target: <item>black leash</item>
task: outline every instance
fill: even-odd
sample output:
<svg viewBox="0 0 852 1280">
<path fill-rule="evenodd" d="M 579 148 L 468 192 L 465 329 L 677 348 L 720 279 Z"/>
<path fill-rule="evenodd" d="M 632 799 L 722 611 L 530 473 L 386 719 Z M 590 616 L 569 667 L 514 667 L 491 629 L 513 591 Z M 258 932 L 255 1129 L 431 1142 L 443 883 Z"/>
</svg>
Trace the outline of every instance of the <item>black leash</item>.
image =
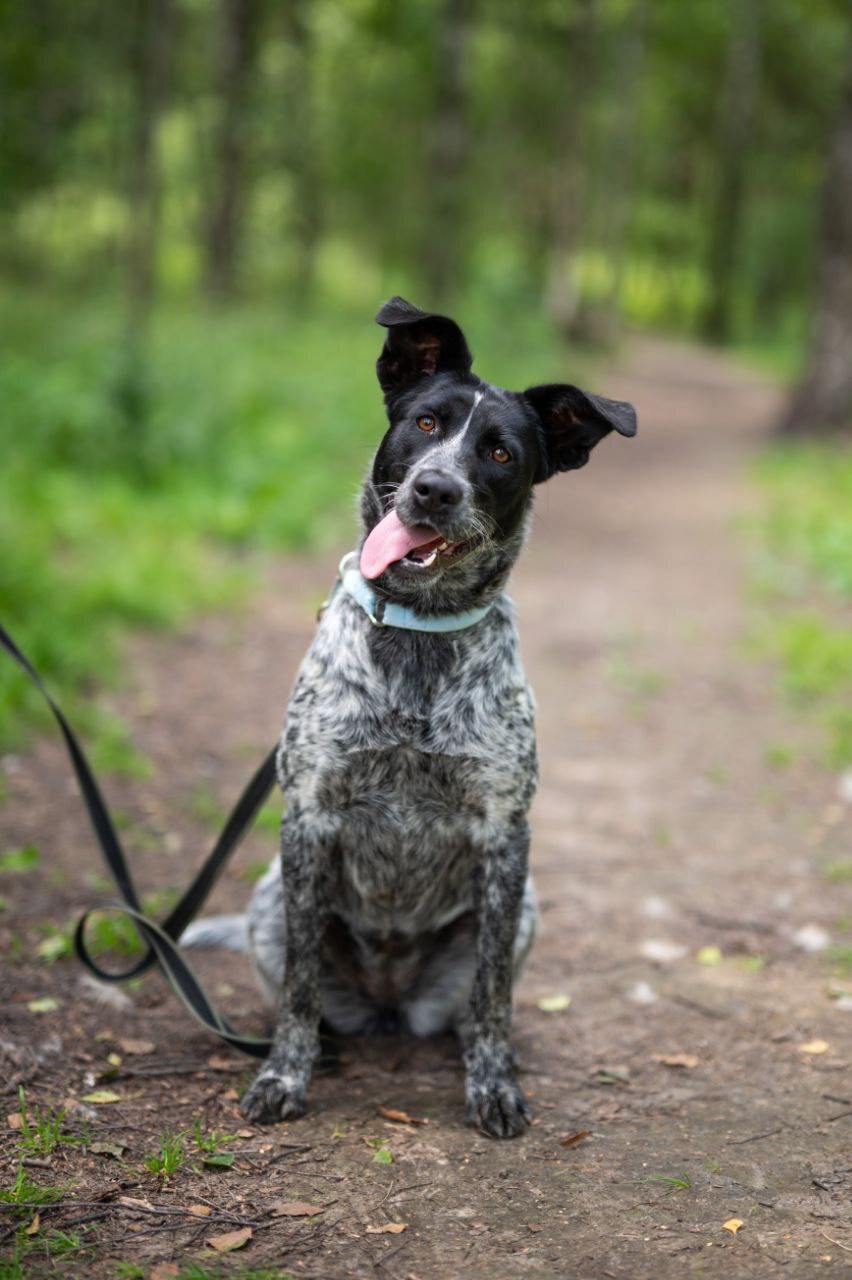
<svg viewBox="0 0 852 1280">
<path fill-rule="evenodd" d="M 75 931 L 74 944 L 77 957 L 101 982 L 121 982 L 140 975 L 157 962 L 177 995 L 199 1023 L 231 1046 L 253 1057 L 264 1058 L 269 1052 L 271 1040 L 241 1037 L 216 1010 L 175 943 L 202 906 L 225 865 L 274 785 L 276 750 L 271 751 L 247 784 L 212 850 L 183 896 L 161 924 L 145 917 L 112 817 L 79 741 L 63 713 L 48 693 L 37 671 L 0 624 L 0 646 L 27 675 L 45 699 L 61 730 L 98 845 L 124 901 L 90 909 L 82 916 Z M 124 972 L 119 973 L 104 971 L 89 954 L 85 940 L 86 924 L 93 911 L 116 910 L 129 916 L 148 949 L 141 959 Z"/>
</svg>

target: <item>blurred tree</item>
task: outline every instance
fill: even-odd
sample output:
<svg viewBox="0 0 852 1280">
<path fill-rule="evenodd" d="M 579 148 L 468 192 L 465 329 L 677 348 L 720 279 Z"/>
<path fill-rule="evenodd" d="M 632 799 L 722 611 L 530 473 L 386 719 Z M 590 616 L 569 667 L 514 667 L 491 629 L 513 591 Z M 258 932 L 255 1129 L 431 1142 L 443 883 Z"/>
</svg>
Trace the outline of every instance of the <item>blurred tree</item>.
<svg viewBox="0 0 852 1280">
<path fill-rule="evenodd" d="M 431 109 L 431 124 L 427 160 L 427 185 L 428 213 L 424 223 L 423 272 L 431 305 L 441 306 L 460 288 L 463 270 L 464 214 L 462 179 L 470 143 L 467 116 L 467 86 L 470 33 L 474 17 L 473 0 L 440 0 L 436 17 L 433 44 L 434 100 Z"/>
<path fill-rule="evenodd" d="M 289 225 L 284 231 L 292 236 L 294 268 L 292 274 L 293 293 L 297 301 L 303 301 L 313 292 L 317 257 L 323 229 L 323 199 L 317 117 L 315 77 L 315 41 L 312 0 L 290 0 L 281 10 L 286 26 L 286 33 L 291 53 L 282 95 L 285 106 L 285 121 L 283 161 L 292 181 L 291 213 Z"/>
<path fill-rule="evenodd" d="M 730 25 L 724 80 L 720 96 L 715 185 L 708 221 L 710 243 L 707 272 L 708 296 L 701 327 L 705 337 L 716 342 L 728 341 L 732 335 L 734 306 L 736 301 L 735 276 L 740 259 L 746 195 L 746 178 L 753 141 L 753 123 L 758 89 L 760 50 L 760 0 L 729 0 L 728 18 Z"/>
<path fill-rule="evenodd" d="M 782 431 L 789 434 L 827 433 L 843 429 L 852 432 L 852 60 L 831 139 L 823 196 L 816 303 L 807 373 L 795 393 L 782 423 Z"/>
<path fill-rule="evenodd" d="M 596 0 L 573 0 L 568 19 L 553 37 L 553 56 L 561 65 L 561 88 L 555 109 L 556 115 L 554 150 L 549 168 L 548 239 L 550 250 L 546 291 L 548 312 L 557 330 L 566 338 L 578 336 L 576 324 L 580 307 L 580 295 L 576 278 L 576 256 L 580 241 L 587 174 L 587 150 L 590 115 L 595 73 Z"/>
<path fill-rule="evenodd" d="M 126 261 L 130 329 L 139 331 L 144 327 L 154 291 L 161 194 L 157 131 L 165 99 L 172 33 L 173 0 L 131 0 L 127 30 L 131 96 L 127 154 L 128 225 Z"/>
<path fill-rule="evenodd" d="M 219 0 L 219 28 L 217 46 L 217 119 L 213 152 L 212 180 L 206 212 L 204 274 L 206 293 L 213 300 L 232 298 L 237 291 L 240 247 L 243 235 L 245 211 L 251 188 L 248 171 L 248 144 L 252 121 L 250 98 L 257 58 L 261 16 L 261 0 Z"/>
</svg>

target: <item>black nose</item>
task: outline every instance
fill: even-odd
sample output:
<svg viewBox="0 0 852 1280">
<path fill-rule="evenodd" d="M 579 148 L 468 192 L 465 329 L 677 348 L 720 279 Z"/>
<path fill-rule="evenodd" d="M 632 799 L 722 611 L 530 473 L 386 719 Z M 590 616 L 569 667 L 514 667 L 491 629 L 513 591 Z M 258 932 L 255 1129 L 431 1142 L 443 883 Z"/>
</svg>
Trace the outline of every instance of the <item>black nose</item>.
<svg viewBox="0 0 852 1280">
<path fill-rule="evenodd" d="M 431 513 L 440 512 L 448 513 L 461 504 L 464 490 L 458 480 L 448 474 L 434 470 L 421 472 L 414 483 L 414 492 L 423 511 Z"/>
</svg>

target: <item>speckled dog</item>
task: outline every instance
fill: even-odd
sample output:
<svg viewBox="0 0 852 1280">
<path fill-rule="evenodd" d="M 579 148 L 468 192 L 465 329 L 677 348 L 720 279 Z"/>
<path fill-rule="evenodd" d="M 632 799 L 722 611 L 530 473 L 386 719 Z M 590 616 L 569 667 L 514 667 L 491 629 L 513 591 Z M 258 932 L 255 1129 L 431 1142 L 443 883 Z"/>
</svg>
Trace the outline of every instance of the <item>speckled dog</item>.
<svg viewBox="0 0 852 1280">
<path fill-rule="evenodd" d="M 584 466 L 593 446 L 612 430 L 631 437 L 637 426 L 633 407 L 558 384 L 513 393 L 488 384 L 471 373 L 472 356 L 456 323 L 394 297 L 377 314 L 388 335 L 376 366 L 390 422 L 363 489 L 363 542 L 324 613 L 293 690 L 277 760 L 285 803 L 280 854 L 257 885 L 247 917 L 224 917 L 192 926 L 183 940 L 190 945 L 226 945 L 248 949 L 263 989 L 278 1010 L 272 1051 L 241 1103 L 249 1121 L 272 1122 L 303 1113 L 322 1020 L 343 1034 L 404 1030 L 422 1037 L 454 1028 L 463 1046 L 468 1118 L 494 1137 L 512 1137 L 526 1129 L 531 1114 L 515 1078 L 509 1035 L 512 987 L 536 933 L 536 903 L 528 869 L 528 811 L 537 781 L 533 701 L 521 664 L 513 610 L 503 588 L 524 541 L 534 486 L 558 472 Z"/>
</svg>

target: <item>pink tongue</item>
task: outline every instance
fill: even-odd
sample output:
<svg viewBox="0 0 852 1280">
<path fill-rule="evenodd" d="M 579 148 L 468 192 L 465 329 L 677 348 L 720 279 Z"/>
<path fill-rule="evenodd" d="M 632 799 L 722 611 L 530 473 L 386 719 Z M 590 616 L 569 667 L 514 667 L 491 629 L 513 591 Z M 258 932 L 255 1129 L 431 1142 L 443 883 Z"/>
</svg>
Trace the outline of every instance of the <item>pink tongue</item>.
<svg viewBox="0 0 852 1280">
<path fill-rule="evenodd" d="M 367 580 L 377 578 L 392 563 L 401 559 L 412 549 L 440 541 L 434 530 L 424 526 L 406 527 L 400 520 L 395 511 L 391 510 L 369 534 L 361 552 L 360 571 Z"/>
</svg>

